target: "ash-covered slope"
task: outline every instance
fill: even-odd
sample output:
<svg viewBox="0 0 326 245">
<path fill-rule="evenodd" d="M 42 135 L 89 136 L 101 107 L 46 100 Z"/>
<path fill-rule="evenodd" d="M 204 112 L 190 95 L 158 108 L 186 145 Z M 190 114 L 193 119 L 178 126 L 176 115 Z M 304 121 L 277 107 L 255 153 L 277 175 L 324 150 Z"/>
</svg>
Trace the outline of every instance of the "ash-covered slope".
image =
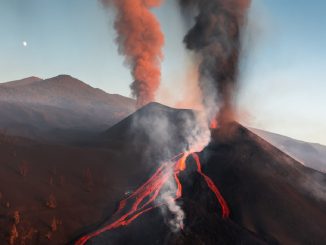
<svg viewBox="0 0 326 245">
<path fill-rule="evenodd" d="M 136 154 L 139 153 L 143 154 L 147 158 L 152 156 L 154 160 L 164 159 L 165 160 L 179 153 L 188 148 L 186 144 L 188 138 L 192 136 L 194 132 L 200 130 L 196 124 L 195 115 L 193 111 L 184 109 L 177 110 L 157 103 L 150 103 L 129 116 L 109 129 L 101 136 L 104 143 L 109 146 L 119 144 L 120 149 L 128 149 Z"/>
<path fill-rule="evenodd" d="M 305 167 L 237 123 L 212 131 L 212 142 L 199 154 L 203 164 L 203 170 L 214 182 L 219 188 L 230 208 L 231 212 L 230 218 L 225 220 L 221 219 L 221 210 L 217 201 L 194 169 L 194 160 L 190 157 L 187 162 L 189 166 L 180 176 L 183 187 L 183 195 L 178 201 L 185 212 L 185 229 L 179 233 L 170 232 L 166 218 L 169 214 L 162 215 L 161 211 L 157 209 L 140 216 L 131 224 L 105 233 L 91 240 L 88 244 L 244 244 L 323 244 L 326 239 L 324 231 L 326 224 L 326 203 L 324 199 L 326 178 L 323 174 Z M 139 177 L 129 181 L 134 186 L 139 186 L 156 170 L 155 157 L 147 152 L 155 152 L 160 156 L 156 159 L 162 159 L 170 144 L 171 152 L 177 152 L 183 149 L 185 136 L 190 131 L 179 128 L 185 125 L 183 113 L 194 116 L 193 112 L 173 109 L 157 104 L 150 104 L 108 130 L 104 135 L 112 147 L 115 142 L 124 142 L 116 145 L 117 149 L 125 149 L 135 156 L 129 164 L 134 165 L 139 169 L 132 173 Z M 168 117 L 167 124 L 178 134 L 182 132 L 183 137 L 170 136 L 168 141 L 162 140 L 161 148 L 155 150 L 157 138 L 146 135 L 152 131 L 150 127 L 156 127 L 158 122 L 162 122 L 164 117 Z M 151 155 L 147 167 L 139 162 L 145 162 L 147 155 Z M 143 132 L 144 125 L 149 125 L 149 131 Z M 137 122 L 135 127 L 134 120 Z"/>
<path fill-rule="evenodd" d="M 114 153 L 110 149 L 82 148 L 65 145 L 54 145 L 37 142 L 27 139 L 0 134 L 0 244 L 9 244 L 10 233 L 13 226 L 13 215 L 15 211 L 19 212 L 20 221 L 16 226 L 18 235 L 13 244 L 37 245 L 42 244 L 53 245 L 66 244 L 76 235 L 76 231 L 98 221 L 108 212 L 113 212 L 116 204 L 123 195 L 123 189 L 120 189 L 128 179 L 121 177 L 125 169 L 120 169 L 119 163 L 124 161 L 124 158 L 116 158 Z M 54 218 L 61 222 L 57 224 L 57 230 L 52 230 L 51 225 Z M 52 207 L 47 204 L 51 195 L 53 196 Z"/>
<path fill-rule="evenodd" d="M 118 95 L 105 93 L 104 91 L 92 87 L 79 80 L 67 75 L 61 75 L 56 77 L 44 80 L 34 77 L 24 79 L 6 83 L 0 84 L 0 112 L 2 116 L 0 122 L 0 127 L 16 135 L 25 136 L 35 138 L 45 138 L 50 134 L 56 135 L 58 131 L 67 130 L 100 132 L 112 125 L 125 116 L 131 113 L 134 109 L 134 100 Z"/>
</svg>

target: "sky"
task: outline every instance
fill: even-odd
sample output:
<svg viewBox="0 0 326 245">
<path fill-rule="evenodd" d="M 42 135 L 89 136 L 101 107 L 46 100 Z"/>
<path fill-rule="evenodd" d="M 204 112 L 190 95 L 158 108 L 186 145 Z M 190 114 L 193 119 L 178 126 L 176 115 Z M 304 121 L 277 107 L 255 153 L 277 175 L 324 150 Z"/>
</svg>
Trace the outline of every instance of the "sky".
<svg viewBox="0 0 326 245">
<path fill-rule="evenodd" d="M 326 46 L 326 16 L 323 12 L 326 8 L 326 1 L 322 0 L 309 1 L 305 0 L 253 0 L 249 15 L 249 24 L 246 30 L 244 40 L 244 50 L 241 65 L 240 90 L 237 98 L 241 122 L 245 125 L 263 129 L 302 140 L 326 144 Z M 124 64 L 124 59 L 118 53 L 115 41 L 116 34 L 113 28 L 114 16 L 113 10 L 105 12 L 98 0 L 0 0 L 0 83 L 31 76 L 48 78 L 61 74 L 68 74 L 107 92 L 130 96 L 129 85 L 132 81 L 129 70 Z M 175 0 L 165 0 L 163 6 L 153 11 L 159 19 L 165 36 L 164 59 L 162 66 L 162 90 L 172 90 L 176 96 L 179 92 L 178 82 L 186 78 L 191 65 L 189 53 L 184 48 L 182 40 L 186 31 Z"/>
</svg>

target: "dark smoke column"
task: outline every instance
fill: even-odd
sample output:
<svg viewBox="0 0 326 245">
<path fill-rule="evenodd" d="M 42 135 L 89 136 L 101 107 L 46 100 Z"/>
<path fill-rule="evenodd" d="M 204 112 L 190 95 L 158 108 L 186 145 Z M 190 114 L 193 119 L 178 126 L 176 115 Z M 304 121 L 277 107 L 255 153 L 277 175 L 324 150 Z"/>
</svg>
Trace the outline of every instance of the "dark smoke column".
<svg viewBox="0 0 326 245">
<path fill-rule="evenodd" d="M 117 14 L 115 22 L 115 28 L 118 34 L 117 41 L 120 53 L 126 56 L 126 62 L 131 68 L 134 81 L 131 85 L 132 95 L 137 98 L 137 106 L 140 107 L 149 102 L 153 101 L 155 97 L 155 93 L 159 86 L 161 78 L 160 64 L 163 57 L 162 52 L 162 48 L 164 44 L 164 37 L 159 23 L 155 17 L 150 11 L 151 8 L 160 6 L 163 0 L 101 0 L 105 7 L 113 3 L 117 10 Z"/>
<path fill-rule="evenodd" d="M 191 8 L 196 10 L 199 13 L 195 19 L 195 24 L 189 31 L 184 38 L 184 42 L 189 50 L 192 50 L 199 55 L 200 63 L 199 69 L 200 75 L 200 86 L 203 92 L 205 106 L 208 108 L 212 106 L 208 98 L 211 98 L 211 93 L 212 89 L 216 91 L 215 96 L 220 107 L 217 117 L 219 124 L 227 123 L 233 120 L 234 112 L 233 97 L 238 77 L 239 59 L 241 47 L 241 32 L 245 24 L 247 11 L 250 5 L 250 0 L 179 0 L 181 5 L 184 9 Z M 186 11 L 185 17 L 189 19 L 189 12 Z"/>
</svg>

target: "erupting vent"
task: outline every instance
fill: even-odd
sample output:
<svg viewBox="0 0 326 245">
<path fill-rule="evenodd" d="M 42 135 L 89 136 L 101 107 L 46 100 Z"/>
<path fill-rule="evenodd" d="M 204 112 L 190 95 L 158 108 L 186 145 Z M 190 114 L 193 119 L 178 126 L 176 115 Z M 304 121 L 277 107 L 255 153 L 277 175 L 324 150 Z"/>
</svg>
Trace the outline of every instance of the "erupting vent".
<svg viewBox="0 0 326 245">
<path fill-rule="evenodd" d="M 177 188 L 174 196 L 175 200 L 179 199 L 182 195 L 182 185 L 179 179 L 179 173 L 183 171 L 187 168 L 186 161 L 189 156 L 192 156 L 196 163 L 197 167 L 197 171 L 204 179 L 210 189 L 215 195 L 221 207 L 223 218 L 228 218 L 230 211 L 227 204 L 216 185 L 214 183 L 209 177 L 202 172 L 200 159 L 197 153 L 184 152 L 178 155 L 169 161 L 161 165 L 151 178 L 129 196 L 121 201 L 117 210 L 113 217 L 118 217 L 115 221 L 92 233 L 84 236 L 77 241 L 75 245 L 82 245 L 87 243 L 91 239 L 103 233 L 116 228 L 130 224 L 131 222 L 144 213 L 149 211 L 157 207 L 168 204 L 160 196 L 164 187 L 170 178 L 174 178 Z"/>
</svg>

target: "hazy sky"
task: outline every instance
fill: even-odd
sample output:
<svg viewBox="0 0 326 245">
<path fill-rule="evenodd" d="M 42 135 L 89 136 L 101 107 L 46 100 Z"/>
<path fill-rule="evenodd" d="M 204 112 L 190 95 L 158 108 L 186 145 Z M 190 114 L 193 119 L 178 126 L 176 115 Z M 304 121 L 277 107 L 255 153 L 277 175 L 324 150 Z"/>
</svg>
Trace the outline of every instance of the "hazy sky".
<svg viewBox="0 0 326 245">
<path fill-rule="evenodd" d="M 250 14 L 250 23 L 246 40 L 245 53 L 242 64 L 241 90 L 239 102 L 245 124 L 304 140 L 326 144 L 326 69 L 326 13 L 326 0 L 254 0 Z M 119 56 L 114 41 L 115 33 L 112 27 L 113 15 L 103 10 L 97 0 L 0 0 L 0 83 L 33 75 L 43 78 L 47 78 L 61 74 L 68 74 L 78 78 L 95 87 L 99 87 L 110 93 L 117 93 L 130 96 L 129 86 L 131 79 L 128 69 L 123 66 L 123 57 Z M 166 0 L 164 6 L 154 11 L 162 24 L 162 28 L 166 36 L 165 59 L 162 67 L 163 73 L 163 86 L 170 87 L 186 74 L 189 67 L 189 57 L 182 44 L 182 38 L 185 32 L 182 20 L 174 0 Z"/>
</svg>

